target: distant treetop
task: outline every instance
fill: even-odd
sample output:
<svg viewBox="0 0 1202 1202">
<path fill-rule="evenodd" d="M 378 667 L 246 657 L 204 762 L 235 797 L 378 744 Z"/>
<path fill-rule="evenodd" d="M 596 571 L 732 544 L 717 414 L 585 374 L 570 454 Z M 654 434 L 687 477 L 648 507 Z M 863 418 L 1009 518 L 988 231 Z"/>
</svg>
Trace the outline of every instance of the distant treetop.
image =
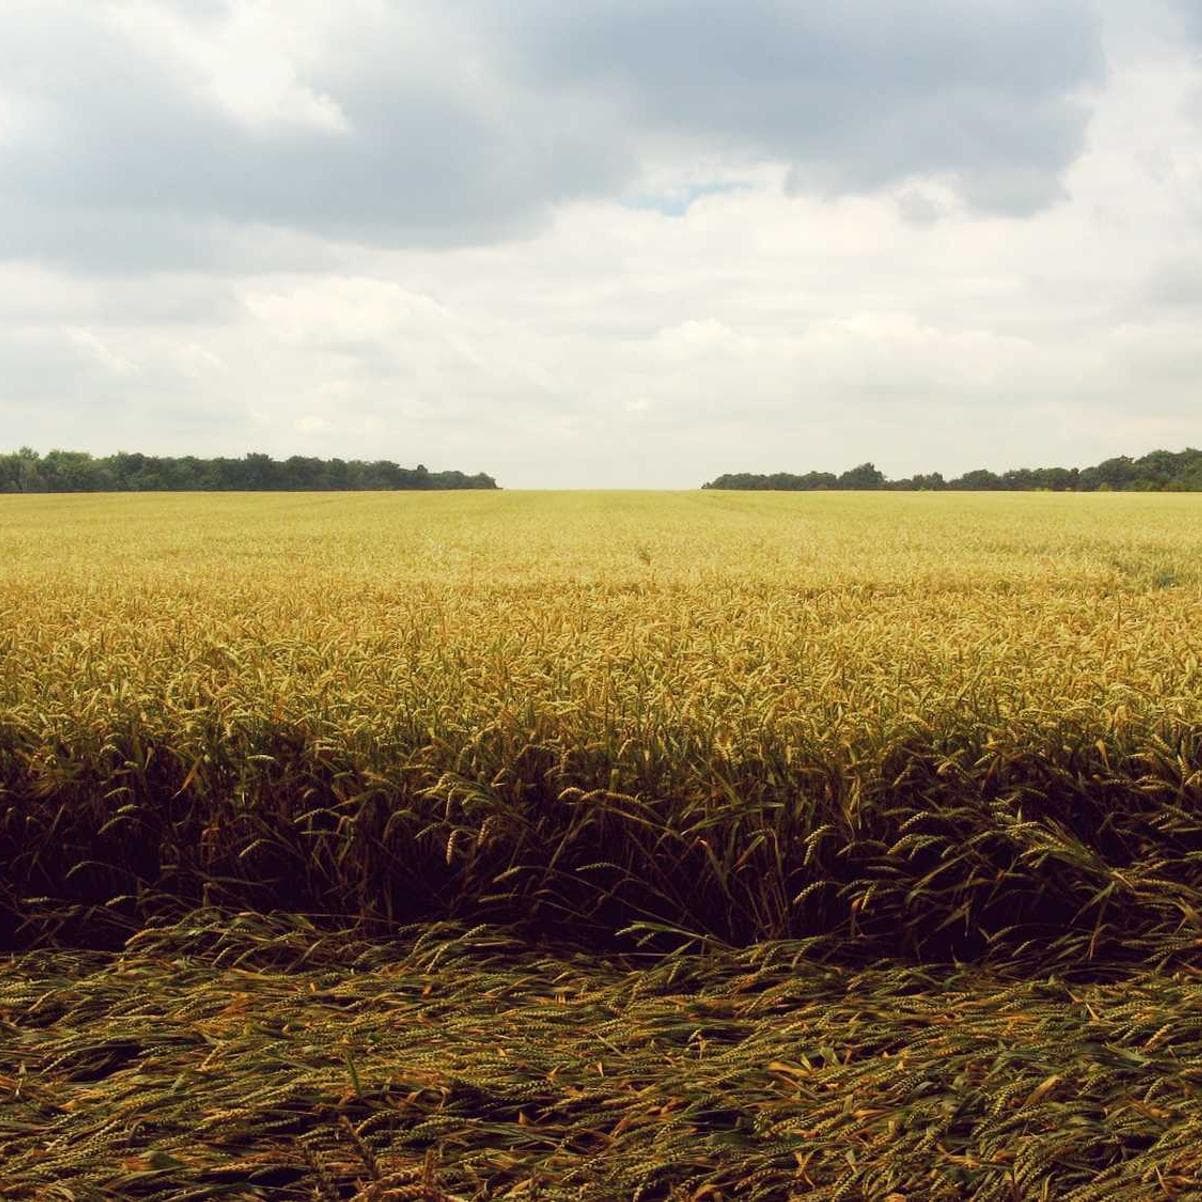
<svg viewBox="0 0 1202 1202">
<path fill-rule="evenodd" d="M 746 473 L 724 474 L 702 485 L 702 489 L 805 491 L 832 489 L 1002 491 L 1202 491 L 1202 451 L 1189 448 L 1179 452 L 1157 450 L 1135 459 L 1125 456 L 1108 459 L 1097 465 L 1081 469 L 1057 467 L 1012 469 L 999 475 L 986 469 L 977 469 L 947 481 L 938 471 L 890 481 L 870 462 L 836 475 L 828 472 L 758 474 Z"/>
<path fill-rule="evenodd" d="M 0 454 L 0 492 L 217 491 L 309 491 L 497 489 L 496 480 L 482 472 L 471 476 L 459 471 L 430 472 L 424 465 L 406 469 L 391 461 L 329 460 L 297 456 L 278 461 L 262 453 L 249 453 L 242 458 L 161 457 L 122 452 L 99 458 L 85 452 L 53 450 L 43 456 L 26 447 L 10 454 Z"/>
</svg>

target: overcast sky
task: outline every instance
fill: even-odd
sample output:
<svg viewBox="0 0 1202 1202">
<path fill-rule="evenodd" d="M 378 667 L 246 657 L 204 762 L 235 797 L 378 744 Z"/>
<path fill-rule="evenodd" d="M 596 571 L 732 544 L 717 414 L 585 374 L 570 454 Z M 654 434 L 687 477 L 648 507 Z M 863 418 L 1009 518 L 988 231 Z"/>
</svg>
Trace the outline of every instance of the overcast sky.
<svg viewBox="0 0 1202 1202">
<path fill-rule="evenodd" d="M 0 446 L 210 454 L 339 455 L 492 473 L 508 487 L 692 487 L 723 471 L 840 470 L 870 458 L 887 474 L 1094 462 L 1109 455 L 1202 444 L 1202 0 L 339 0 L 5 0 L 0 9 Z"/>
</svg>

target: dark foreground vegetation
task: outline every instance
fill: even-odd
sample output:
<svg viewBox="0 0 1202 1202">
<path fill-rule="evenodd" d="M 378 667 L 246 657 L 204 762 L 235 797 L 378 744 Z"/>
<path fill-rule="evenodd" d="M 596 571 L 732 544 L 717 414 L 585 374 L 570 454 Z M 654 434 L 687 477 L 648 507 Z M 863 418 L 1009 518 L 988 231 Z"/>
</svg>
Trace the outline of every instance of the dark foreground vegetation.
<svg viewBox="0 0 1202 1202">
<path fill-rule="evenodd" d="M 959 961 L 1031 966 L 1080 978 L 1115 964 L 1157 967 L 1191 961 L 1202 945 L 1202 729 L 1186 721 L 1108 731 L 1100 713 L 992 724 L 960 723 L 951 715 L 881 731 L 851 731 L 805 748 L 767 735 L 753 753 L 726 759 L 697 729 L 677 728 L 665 744 L 592 753 L 550 717 L 498 723 L 485 738 L 451 724 L 419 732 L 400 723 L 376 746 L 361 746 L 317 718 L 307 727 L 252 718 L 212 733 L 172 731 L 149 715 L 123 715 L 88 745 L 59 746 L 48 763 L 42 731 L 9 724 L 0 754 L 0 788 L 7 817 L 0 834 L 0 940 L 18 947 L 48 936 L 110 947 L 145 924 L 198 905 L 322 915 L 384 934 L 399 925 L 446 920 L 523 926 L 528 935 L 619 951 L 640 945 L 667 952 L 696 938 L 741 946 L 781 939 L 804 941 L 812 957 L 856 966 L 888 957 L 929 964 Z"/>
<path fill-rule="evenodd" d="M 460 471 L 431 472 L 423 465 L 406 469 L 386 460 L 368 462 L 294 456 L 282 461 L 257 452 L 238 458 L 164 457 L 122 452 L 109 456 L 94 456 L 86 452 L 55 450 L 43 455 L 24 447 L 15 453 L 0 454 L 0 493 L 114 492 L 119 491 L 316 491 L 493 489 L 497 481 L 482 472 L 470 476 Z"/>
<path fill-rule="evenodd" d="M 872 463 L 865 463 L 840 474 L 814 471 L 803 474 L 778 473 L 770 474 L 735 473 L 722 475 L 701 486 L 706 489 L 797 491 L 827 490 L 968 491 L 1202 491 L 1202 451 L 1190 448 L 1177 453 L 1157 450 L 1135 459 L 1123 455 L 1083 469 L 1056 467 L 1011 469 L 1000 474 L 981 468 L 948 480 L 937 472 L 894 480 L 887 479 Z"/>
<path fill-rule="evenodd" d="M 295 918 L 199 911 L 175 925 L 146 929 L 120 957 L 71 952 L 26 955 L 7 969 L 0 1005 L 0 1194 L 9 1202 L 85 1199 L 457 1202 L 470 1199 L 818 1202 L 1146 1202 L 1196 1199 L 1202 1174 L 1202 984 L 1195 975 L 1144 974 L 1090 983 L 884 963 L 854 971 L 816 964 L 792 944 L 627 962 L 534 946 L 502 931 L 435 926 L 373 942 L 320 930 Z"/>
</svg>

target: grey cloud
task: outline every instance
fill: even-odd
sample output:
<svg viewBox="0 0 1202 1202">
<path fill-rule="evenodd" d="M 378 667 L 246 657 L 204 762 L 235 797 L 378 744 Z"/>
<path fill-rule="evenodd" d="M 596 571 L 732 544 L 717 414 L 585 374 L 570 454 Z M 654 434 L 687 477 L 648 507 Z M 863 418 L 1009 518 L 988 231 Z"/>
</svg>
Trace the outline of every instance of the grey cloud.
<svg viewBox="0 0 1202 1202">
<path fill-rule="evenodd" d="M 1158 306 L 1173 309 L 1192 309 L 1202 307 L 1202 258 L 1192 256 L 1164 263 L 1149 276 L 1142 301 Z"/>
<path fill-rule="evenodd" d="M 790 167 L 790 187 L 826 195 L 870 191 L 928 175 L 948 179 L 969 204 L 984 210 L 1029 214 L 1058 197 L 1060 174 L 1080 151 L 1088 114 L 1077 94 L 1103 72 L 1092 11 L 1078 0 L 864 0 L 856 4 L 775 0 L 586 0 L 570 5 L 539 0 L 505 8 L 472 0 L 458 7 L 414 2 L 401 11 L 350 9 L 335 44 L 302 70 L 301 82 L 339 107 L 344 128 L 239 121 L 166 56 L 105 18 L 104 5 L 17 4 L 0 18 L 0 92 L 18 97 L 33 119 L 0 145 L 0 256 L 57 259 L 100 272 L 217 264 L 239 254 L 223 226 L 272 226 L 373 245 L 438 246 L 485 243 L 532 233 L 556 204 L 573 198 L 622 196 L 659 163 L 779 161 Z M 175 11 L 207 24 L 220 20 L 228 8 L 215 0 L 186 0 Z"/>
<path fill-rule="evenodd" d="M 61 331 L 33 329 L 5 332 L 0 339 L 0 415 L 7 415 L 11 421 L 19 416 L 26 418 L 41 412 L 49 403 L 64 402 L 73 405 L 86 405 L 95 393 L 98 379 L 106 375 L 84 347 Z"/>
<path fill-rule="evenodd" d="M 1186 32 L 1192 37 L 1202 40 L 1202 10 L 1196 0 L 1175 0 L 1175 6 L 1180 12 Z"/>
<path fill-rule="evenodd" d="M 605 192 L 631 171 L 621 148 L 585 137 L 568 122 L 557 127 L 518 88 L 497 107 L 458 80 L 452 64 L 414 62 L 390 50 L 391 27 L 307 80 L 334 97 L 346 117 L 348 129 L 251 127 L 239 122 L 97 16 L 59 10 L 63 38 L 54 37 L 53 7 L 20 22 L 14 16 L 0 63 L 6 88 L 22 93 L 38 108 L 37 130 L 0 147 L 0 196 L 10 211 L 28 210 L 32 221 L 6 221 L 0 248 L 13 257 L 61 256 L 104 270 L 110 257 L 138 269 L 147 257 L 173 264 L 207 261 L 220 253 L 203 221 L 261 222 L 343 238 L 388 244 L 433 245 L 482 242 L 531 231 L 552 202 L 577 194 Z M 119 236 L 98 237 L 95 227 L 111 225 Z M 29 65 L 45 58 L 52 64 L 44 74 Z"/>
<path fill-rule="evenodd" d="M 1078 92 L 1101 79 L 1104 67 L 1095 15 L 1084 2 L 921 0 L 851 4 L 827 0 L 803 4 L 769 0 L 735 5 L 719 0 L 588 0 L 569 6 L 549 5 L 521 45 L 528 68 L 562 89 L 603 88 L 624 99 L 633 126 L 676 134 L 698 145 L 717 143 L 732 154 L 775 158 L 791 164 L 795 187 L 831 193 L 872 190 L 914 176 L 943 173 L 959 178 L 968 201 L 985 210 L 1031 212 L 1059 195 L 1058 175 L 1082 150 L 1087 114 Z"/>
<path fill-rule="evenodd" d="M 185 270 L 199 266 L 218 271 L 224 265 L 245 267 L 247 263 L 209 219 L 189 220 L 180 215 L 132 209 L 89 207 L 83 199 L 55 204 L 53 198 L 0 197 L 0 259 L 30 261 L 95 273 Z"/>
<path fill-rule="evenodd" d="M 102 451 L 123 447 L 143 449 L 199 445 L 220 446 L 223 432 L 245 429 L 245 409 L 237 400 L 214 398 L 212 391 L 166 364 L 152 360 L 136 363 L 123 360 L 120 352 L 87 328 L 43 328 L 0 333 L 0 429 L 22 431 L 18 440 L 45 450 L 55 446 Z"/>
</svg>

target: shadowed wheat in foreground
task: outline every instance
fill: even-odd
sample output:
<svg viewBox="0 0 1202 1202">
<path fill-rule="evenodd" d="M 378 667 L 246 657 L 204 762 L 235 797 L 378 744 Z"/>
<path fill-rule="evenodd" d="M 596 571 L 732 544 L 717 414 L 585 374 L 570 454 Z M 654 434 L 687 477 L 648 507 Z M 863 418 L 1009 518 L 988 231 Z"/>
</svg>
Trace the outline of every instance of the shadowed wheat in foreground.
<svg viewBox="0 0 1202 1202">
<path fill-rule="evenodd" d="M 402 1198 L 501 1197 L 558 1199 L 675 1198 L 1069 1199 L 1073 1202 L 1196 1197 L 1202 1168 L 1202 982 L 1193 974 L 1133 977 L 1118 984 L 1082 985 L 892 967 L 852 971 L 812 967 L 788 943 L 704 958 L 679 956 L 638 968 L 532 951 L 511 937 L 434 928 L 402 947 L 325 937 L 295 922 L 199 913 L 180 926 L 138 937 L 124 957 L 29 955 L 11 969 L 0 1002 L 7 1038 L 0 1073 L 11 1098 L 0 1119 L 5 1198 Z"/>
</svg>

